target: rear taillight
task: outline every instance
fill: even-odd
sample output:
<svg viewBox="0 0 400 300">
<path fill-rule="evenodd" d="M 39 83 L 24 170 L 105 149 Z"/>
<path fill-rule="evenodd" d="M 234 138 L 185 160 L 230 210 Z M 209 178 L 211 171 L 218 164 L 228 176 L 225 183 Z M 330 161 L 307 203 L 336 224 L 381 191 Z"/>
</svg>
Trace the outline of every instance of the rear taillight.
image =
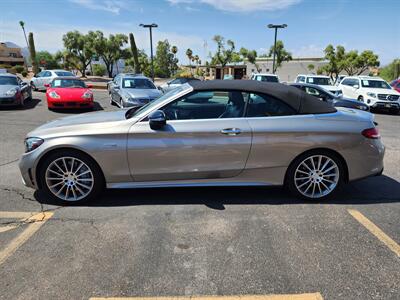
<svg viewBox="0 0 400 300">
<path fill-rule="evenodd" d="M 379 130 L 375 127 L 373 128 L 371 128 L 363 130 L 362 133 L 363 136 L 369 139 L 379 139 L 380 137 L 380 135 Z"/>
</svg>

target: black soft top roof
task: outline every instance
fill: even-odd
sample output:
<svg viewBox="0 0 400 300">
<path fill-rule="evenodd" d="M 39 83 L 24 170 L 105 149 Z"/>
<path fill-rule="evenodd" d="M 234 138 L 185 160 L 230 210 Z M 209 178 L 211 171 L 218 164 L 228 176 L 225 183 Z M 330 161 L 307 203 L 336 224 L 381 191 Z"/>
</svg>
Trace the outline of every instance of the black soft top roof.
<svg viewBox="0 0 400 300">
<path fill-rule="evenodd" d="M 250 92 L 267 94 L 279 99 L 295 109 L 300 114 L 311 114 L 332 113 L 337 111 L 333 106 L 314 97 L 297 88 L 283 84 L 278 83 L 262 82 L 251 80 L 212 80 L 210 81 L 190 81 L 189 83 L 193 88 L 193 89 L 198 91 L 217 90 L 236 90 Z"/>
</svg>

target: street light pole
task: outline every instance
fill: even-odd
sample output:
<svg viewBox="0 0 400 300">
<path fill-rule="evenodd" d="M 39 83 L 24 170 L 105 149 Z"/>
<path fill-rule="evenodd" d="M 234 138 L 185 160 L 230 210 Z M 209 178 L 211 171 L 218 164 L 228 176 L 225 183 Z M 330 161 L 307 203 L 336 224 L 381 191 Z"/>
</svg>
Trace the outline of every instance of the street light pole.
<svg viewBox="0 0 400 300">
<path fill-rule="evenodd" d="M 287 27 L 287 24 L 283 24 L 279 25 L 269 24 L 267 27 L 275 30 L 274 44 L 273 59 L 273 74 L 275 74 L 275 63 L 276 51 L 277 33 L 278 28 L 282 28 L 282 29 Z"/>
<path fill-rule="evenodd" d="M 150 42 L 151 60 L 151 76 L 154 83 L 154 73 L 153 50 L 152 33 L 152 28 L 157 28 L 158 26 L 157 24 L 153 23 L 151 24 L 140 24 L 139 26 L 143 27 L 144 28 L 149 28 L 150 38 Z"/>
</svg>

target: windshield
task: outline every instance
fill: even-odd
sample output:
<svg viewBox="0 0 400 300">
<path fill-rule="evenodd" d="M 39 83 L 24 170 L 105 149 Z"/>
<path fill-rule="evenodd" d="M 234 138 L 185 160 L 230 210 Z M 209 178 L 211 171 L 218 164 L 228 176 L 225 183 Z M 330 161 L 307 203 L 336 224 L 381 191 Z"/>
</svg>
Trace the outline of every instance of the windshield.
<svg viewBox="0 0 400 300">
<path fill-rule="evenodd" d="M 390 89 L 392 88 L 389 85 L 389 84 L 382 80 L 363 80 L 365 79 L 361 80 L 362 87 L 373 88 Z"/>
<path fill-rule="evenodd" d="M 189 84 L 185 84 L 183 85 L 178 87 L 166 93 L 157 99 L 146 104 L 138 109 L 136 108 L 132 108 L 126 112 L 126 119 L 128 119 L 137 116 L 141 113 L 147 110 L 150 110 L 165 100 L 176 95 L 185 90 L 190 88 Z"/>
<path fill-rule="evenodd" d="M 150 80 L 141 78 L 126 78 L 124 79 L 123 80 L 122 86 L 123 88 L 127 88 L 146 89 L 156 89 L 156 88 L 152 82 Z"/>
<path fill-rule="evenodd" d="M 0 85 L 18 85 L 17 78 L 13 77 L 0 76 Z"/>
<path fill-rule="evenodd" d="M 277 77 L 275 76 L 261 76 L 261 80 L 259 81 L 268 82 L 273 82 L 277 83 L 279 82 Z"/>
<path fill-rule="evenodd" d="M 55 74 L 60 77 L 67 76 L 67 77 L 72 76 L 72 77 L 76 76 L 72 73 L 67 71 L 55 71 Z"/>
<path fill-rule="evenodd" d="M 52 81 L 51 86 L 53 88 L 86 88 L 86 87 L 85 83 L 82 80 L 78 79 L 56 79 Z"/>
<path fill-rule="evenodd" d="M 307 83 L 319 85 L 331 85 L 330 79 L 329 78 L 319 77 L 308 77 L 307 79 Z"/>
</svg>

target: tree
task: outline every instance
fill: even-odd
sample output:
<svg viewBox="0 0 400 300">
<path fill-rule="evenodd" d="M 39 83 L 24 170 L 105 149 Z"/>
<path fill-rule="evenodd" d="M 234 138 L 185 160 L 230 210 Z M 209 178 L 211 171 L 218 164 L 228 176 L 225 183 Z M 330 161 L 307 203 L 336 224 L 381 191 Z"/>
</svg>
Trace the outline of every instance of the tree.
<svg viewBox="0 0 400 300">
<path fill-rule="evenodd" d="M 380 69 L 379 74 L 381 77 L 387 81 L 391 81 L 396 79 L 400 77 L 400 58 L 393 60 L 390 64 Z"/>
<path fill-rule="evenodd" d="M 189 61 L 189 65 L 191 68 L 191 61 L 193 53 L 193 52 L 189 47 L 186 51 L 186 56 L 188 57 Z"/>
<path fill-rule="evenodd" d="M 25 30 L 25 23 L 23 21 L 19 21 L 19 23 L 23 31 L 25 40 L 26 40 L 27 47 L 29 48 L 29 44 L 27 38 Z"/>
<path fill-rule="evenodd" d="M 329 76 L 335 81 L 340 73 L 344 68 L 345 48 L 342 46 L 338 45 L 335 50 L 333 45 L 329 44 L 325 49 L 324 51 L 325 55 L 325 58 L 328 62 L 325 66 L 321 67 L 320 71 L 324 72 Z"/>
<path fill-rule="evenodd" d="M 141 71 L 138 54 L 138 50 L 135 41 L 134 36 L 131 32 L 129 35 L 130 45 L 132 55 L 134 64 L 134 72 L 137 74 L 141 73 Z"/>
<path fill-rule="evenodd" d="M 239 52 L 243 58 L 244 59 L 245 59 L 255 66 L 256 69 L 259 74 L 261 72 L 261 68 L 259 66 L 256 61 L 257 57 L 257 51 L 255 50 L 249 50 L 245 48 L 242 47 Z"/>
<path fill-rule="evenodd" d="M 163 41 L 159 41 L 157 47 L 156 51 L 155 64 L 155 72 L 158 77 L 165 78 L 170 77 L 172 73 L 175 68 L 175 62 L 174 55 L 171 51 L 171 47 L 167 39 Z"/>
<path fill-rule="evenodd" d="M 275 70 L 273 70 L 273 73 L 275 73 L 278 68 L 281 67 L 281 66 L 284 61 L 288 62 L 288 61 L 292 60 L 292 56 L 290 52 L 287 51 L 284 47 L 284 43 L 280 40 L 279 39 L 276 43 L 276 47 L 272 46 L 271 47 L 269 51 L 269 56 L 273 56 L 274 52 L 275 52 L 276 61 L 275 66 Z"/>
<path fill-rule="evenodd" d="M 95 53 L 101 57 L 106 67 L 109 77 L 113 77 L 113 72 L 114 66 L 120 58 L 126 56 L 122 48 L 128 41 L 128 37 L 124 34 L 110 34 L 108 38 L 100 31 L 94 32 L 90 31 L 87 36 L 87 42 L 91 47 Z"/>
<path fill-rule="evenodd" d="M 344 70 L 348 73 L 349 76 L 358 75 L 362 74 L 363 72 L 367 70 L 371 67 L 378 67 L 379 65 L 378 55 L 374 54 L 371 50 L 366 50 L 359 54 L 357 50 L 352 50 L 345 54 L 343 65 Z"/>
<path fill-rule="evenodd" d="M 61 51 L 59 51 L 55 53 L 54 57 L 57 63 L 65 69 L 69 70 L 76 69 L 76 66 L 79 65 L 79 61 L 77 60 L 76 56 L 72 55 L 69 51 L 65 50 Z"/>
<path fill-rule="evenodd" d="M 29 47 L 30 55 L 32 63 L 33 73 L 35 74 L 39 73 L 39 69 L 36 56 L 36 52 L 35 47 L 33 34 L 31 31 L 29 34 Z"/>
<path fill-rule="evenodd" d="M 308 71 L 311 72 L 315 69 L 315 68 L 314 64 L 309 64 L 307 67 Z"/>
<path fill-rule="evenodd" d="M 178 68 L 178 60 L 176 56 L 176 55 L 178 51 L 178 50 L 177 46 L 172 46 L 171 49 L 172 54 L 173 52 L 174 58 L 174 68 L 173 73 L 175 74 Z"/>
<path fill-rule="evenodd" d="M 47 51 L 40 51 L 36 53 L 36 58 L 38 62 L 39 66 L 43 67 L 46 69 L 56 69 L 60 67 L 57 61 L 56 57 Z"/>
<path fill-rule="evenodd" d="M 227 40 L 225 44 L 225 38 L 219 35 L 215 35 L 213 39 L 213 40 L 217 45 L 217 51 L 215 55 L 215 58 L 217 62 L 221 65 L 221 80 L 224 76 L 224 68 L 228 63 L 232 61 L 232 58 L 235 48 L 234 42 L 231 40 Z M 225 47 L 227 46 L 228 48 Z"/>
<path fill-rule="evenodd" d="M 71 31 L 66 33 L 63 37 L 64 46 L 67 50 L 71 56 L 75 58 L 70 60 L 74 65 L 75 68 L 79 70 L 82 75 L 82 77 L 86 77 L 85 71 L 91 62 L 94 52 L 90 39 L 93 38 L 89 35 L 82 34 L 78 31 Z"/>
</svg>

